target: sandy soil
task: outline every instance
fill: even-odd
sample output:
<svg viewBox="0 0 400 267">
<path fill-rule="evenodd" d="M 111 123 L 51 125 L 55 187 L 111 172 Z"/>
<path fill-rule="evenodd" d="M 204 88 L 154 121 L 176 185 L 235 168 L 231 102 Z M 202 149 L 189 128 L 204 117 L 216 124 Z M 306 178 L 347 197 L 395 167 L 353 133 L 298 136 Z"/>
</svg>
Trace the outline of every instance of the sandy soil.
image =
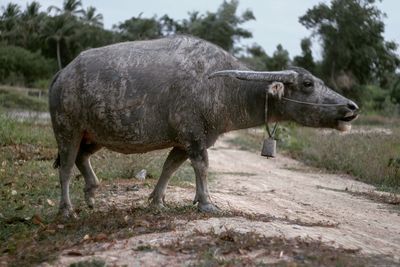
<svg viewBox="0 0 400 267">
<path fill-rule="evenodd" d="M 235 134 L 230 134 L 221 138 L 214 147 L 209 150 L 210 170 L 215 178 L 210 187 L 213 201 L 222 209 L 240 211 L 247 214 L 266 215 L 273 219 L 266 221 L 250 220 L 240 216 L 234 217 L 213 217 L 206 219 L 187 221 L 175 221 L 176 229 L 170 232 L 145 234 L 122 240 L 115 240 L 111 242 L 98 242 L 85 244 L 73 249 L 85 251 L 82 255 L 65 251 L 53 266 L 67 266 L 72 263 L 95 258 L 104 260 L 108 265 L 149 266 L 179 266 L 197 262 L 190 253 L 175 253 L 171 255 L 160 250 L 139 250 L 134 248 L 148 245 L 153 247 L 184 239 L 195 231 L 206 232 L 213 229 L 216 233 L 228 228 L 241 233 L 254 232 L 267 236 L 282 236 L 290 239 L 299 236 L 319 240 L 332 246 L 359 250 L 362 255 L 387 255 L 395 262 L 400 262 L 400 212 L 389 205 L 375 202 L 364 197 L 354 195 L 349 192 L 373 192 L 374 188 L 343 175 L 328 174 L 308 167 L 297 161 L 281 156 L 274 159 L 266 159 L 253 152 L 238 150 L 226 141 Z M 126 185 L 122 182 L 109 187 L 104 186 L 99 196 L 101 208 L 106 208 L 115 204 L 120 207 L 128 206 L 134 201 L 144 202 L 151 189 L 141 189 L 136 192 L 126 192 Z M 194 189 L 169 186 L 166 201 L 185 204 L 191 201 L 194 196 Z"/>
</svg>

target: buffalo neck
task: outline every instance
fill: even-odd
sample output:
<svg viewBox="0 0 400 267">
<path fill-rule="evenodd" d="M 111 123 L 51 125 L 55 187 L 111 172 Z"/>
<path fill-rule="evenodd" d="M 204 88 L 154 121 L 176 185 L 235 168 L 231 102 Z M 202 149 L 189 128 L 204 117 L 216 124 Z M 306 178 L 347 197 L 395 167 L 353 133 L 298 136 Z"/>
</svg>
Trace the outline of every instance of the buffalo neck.
<svg viewBox="0 0 400 267">
<path fill-rule="evenodd" d="M 232 80 L 227 82 L 224 90 L 226 102 L 225 105 L 226 110 L 225 117 L 219 117 L 222 121 L 222 125 L 228 125 L 222 131 L 224 132 L 241 129 L 251 128 L 265 124 L 265 110 L 266 94 L 268 85 L 264 82 L 256 82 L 248 81 Z M 268 101 L 268 121 L 275 120 L 276 117 L 273 99 L 269 98 Z"/>
</svg>

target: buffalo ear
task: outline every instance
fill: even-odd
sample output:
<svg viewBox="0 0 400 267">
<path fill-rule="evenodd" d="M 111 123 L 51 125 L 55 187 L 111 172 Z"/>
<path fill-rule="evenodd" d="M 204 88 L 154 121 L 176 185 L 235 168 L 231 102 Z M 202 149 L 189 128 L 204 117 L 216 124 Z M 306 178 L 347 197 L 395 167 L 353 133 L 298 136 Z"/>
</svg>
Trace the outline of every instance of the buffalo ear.
<svg viewBox="0 0 400 267">
<path fill-rule="evenodd" d="M 281 82 L 274 82 L 270 84 L 268 88 L 268 94 L 279 99 L 284 95 L 284 89 L 285 87 L 283 83 Z"/>
</svg>

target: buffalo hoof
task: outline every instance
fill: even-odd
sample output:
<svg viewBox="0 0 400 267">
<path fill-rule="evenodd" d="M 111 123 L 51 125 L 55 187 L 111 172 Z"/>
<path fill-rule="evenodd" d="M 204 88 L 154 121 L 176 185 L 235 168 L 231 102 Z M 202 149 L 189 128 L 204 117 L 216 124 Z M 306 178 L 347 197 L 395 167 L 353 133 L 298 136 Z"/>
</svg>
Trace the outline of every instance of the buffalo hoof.
<svg viewBox="0 0 400 267">
<path fill-rule="evenodd" d="M 211 203 L 207 203 L 203 204 L 199 202 L 198 205 L 198 211 L 208 213 L 216 213 L 220 212 L 220 209 L 218 207 Z"/>
<path fill-rule="evenodd" d="M 87 205 L 90 209 L 93 209 L 95 204 L 95 198 L 93 197 L 86 197 L 85 195 L 85 201 Z"/>
<path fill-rule="evenodd" d="M 150 202 L 150 207 L 151 207 L 157 210 L 163 210 L 167 209 L 165 205 L 165 195 L 161 196 L 161 198 L 159 194 L 156 194 L 156 191 L 153 191 L 150 195 L 148 199 Z"/>
<path fill-rule="evenodd" d="M 63 221 L 77 220 L 78 219 L 78 215 L 74 212 L 72 208 L 63 208 L 59 210 L 58 217 Z"/>
<path fill-rule="evenodd" d="M 93 209 L 95 204 L 95 191 L 96 187 L 92 187 L 94 188 L 84 189 L 85 201 L 87 205 L 90 209 Z"/>
<path fill-rule="evenodd" d="M 150 208 L 151 208 L 156 211 L 164 211 L 168 209 L 164 204 L 162 201 L 154 201 L 154 200 L 150 202 Z"/>
</svg>

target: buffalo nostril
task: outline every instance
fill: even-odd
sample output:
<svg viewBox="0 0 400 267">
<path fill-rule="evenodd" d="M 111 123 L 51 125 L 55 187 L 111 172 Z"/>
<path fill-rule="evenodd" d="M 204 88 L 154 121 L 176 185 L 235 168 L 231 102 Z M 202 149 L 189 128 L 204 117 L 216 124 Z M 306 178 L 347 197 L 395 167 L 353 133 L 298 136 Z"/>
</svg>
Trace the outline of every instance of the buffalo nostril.
<svg viewBox="0 0 400 267">
<path fill-rule="evenodd" d="M 359 108 L 354 102 L 350 101 L 347 105 L 348 108 L 353 111 L 357 111 Z"/>
</svg>

